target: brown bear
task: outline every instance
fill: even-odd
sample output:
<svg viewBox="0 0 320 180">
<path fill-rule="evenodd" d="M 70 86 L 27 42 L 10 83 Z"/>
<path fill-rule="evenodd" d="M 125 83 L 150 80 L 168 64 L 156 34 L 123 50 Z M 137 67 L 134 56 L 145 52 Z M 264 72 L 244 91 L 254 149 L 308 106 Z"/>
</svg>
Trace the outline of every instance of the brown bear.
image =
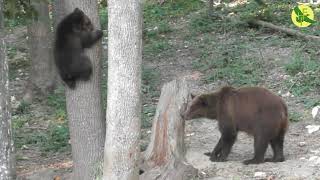
<svg viewBox="0 0 320 180">
<path fill-rule="evenodd" d="M 243 131 L 254 136 L 254 155 L 253 159 L 243 161 L 244 164 L 256 164 L 266 162 L 280 162 L 284 161 L 283 148 L 284 138 L 288 125 L 288 118 L 287 107 L 285 103 L 280 97 L 261 87 L 245 87 L 236 89 L 232 87 L 223 87 L 218 91 L 193 97 L 186 110 L 183 115 L 185 120 L 204 117 L 204 118 L 215 119 L 218 121 L 218 126 L 221 133 L 221 137 L 212 152 L 204 153 L 209 156 L 211 161 L 226 161 L 227 158 L 236 139 L 238 131 Z M 273 151 L 273 158 L 268 159 L 264 159 L 264 156 L 269 143 L 270 143 Z"/>
</svg>

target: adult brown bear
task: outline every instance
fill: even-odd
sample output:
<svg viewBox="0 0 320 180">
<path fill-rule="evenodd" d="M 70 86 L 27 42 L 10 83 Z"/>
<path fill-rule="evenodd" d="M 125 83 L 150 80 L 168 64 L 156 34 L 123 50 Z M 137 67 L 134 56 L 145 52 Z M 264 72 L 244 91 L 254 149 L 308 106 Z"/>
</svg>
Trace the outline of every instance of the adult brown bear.
<svg viewBox="0 0 320 180">
<path fill-rule="evenodd" d="M 247 87 L 236 89 L 232 87 L 224 87 L 215 92 L 200 95 L 193 98 L 186 111 L 183 115 L 185 120 L 203 117 L 211 119 L 217 119 L 221 137 L 213 151 L 205 154 L 209 156 L 211 161 L 226 161 L 227 158 L 236 139 L 238 131 L 243 131 L 254 136 L 254 158 L 243 162 L 245 164 L 255 164 L 262 163 L 265 161 L 280 162 L 284 161 L 283 148 L 284 138 L 288 125 L 288 120 L 287 107 L 283 100 L 278 96 L 263 88 L 257 87 Z M 274 156 L 270 159 L 264 159 L 264 156 L 269 143 L 271 144 Z"/>
</svg>

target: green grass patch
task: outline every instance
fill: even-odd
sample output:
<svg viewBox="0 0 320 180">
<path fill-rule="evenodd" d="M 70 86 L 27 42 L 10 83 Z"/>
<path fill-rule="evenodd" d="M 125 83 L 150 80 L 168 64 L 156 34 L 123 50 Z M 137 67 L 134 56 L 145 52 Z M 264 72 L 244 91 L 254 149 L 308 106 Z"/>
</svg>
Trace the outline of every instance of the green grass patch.
<svg viewBox="0 0 320 180">
<path fill-rule="evenodd" d="M 300 53 L 296 53 L 293 58 L 292 61 L 285 65 L 286 72 L 290 75 L 290 77 L 285 83 L 286 85 L 289 89 L 295 95 L 301 95 L 308 92 L 313 91 L 319 88 L 320 86 L 320 62 L 316 59 L 311 58 L 307 57 L 303 57 Z"/>
<path fill-rule="evenodd" d="M 159 40 L 153 40 L 146 44 L 145 45 L 143 50 L 145 55 L 150 55 L 154 57 L 154 56 L 160 54 L 160 53 L 169 52 L 167 51 L 171 50 L 172 46 L 166 39 L 161 39 L 163 40 L 157 39 Z"/>
<path fill-rule="evenodd" d="M 207 74 L 205 79 L 207 83 L 213 82 L 219 80 L 223 80 L 228 82 L 233 85 L 255 85 L 262 81 L 265 74 L 265 69 L 267 65 L 261 58 L 258 53 L 253 50 L 252 52 L 248 52 L 249 49 L 252 49 L 251 45 L 246 40 L 240 39 L 242 40 L 231 41 L 220 43 L 219 42 L 216 37 L 212 37 L 212 35 L 208 34 L 203 36 L 202 41 L 199 41 L 197 49 L 200 49 L 199 58 L 193 62 L 194 67 Z"/>
<path fill-rule="evenodd" d="M 255 85 L 259 83 L 262 79 L 264 74 L 263 68 L 264 70 L 263 65 L 259 60 L 255 59 L 244 59 L 240 58 L 242 59 L 231 60 L 227 62 L 224 60 L 218 59 L 215 61 L 216 69 L 208 76 L 207 81 L 209 82 L 213 82 L 217 80 L 225 80 L 234 85 Z"/>
<path fill-rule="evenodd" d="M 34 146 L 39 147 L 42 152 L 54 152 L 65 151 L 69 149 L 70 147 L 69 142 L 68 144 L 69 138 L 69 132 L 68 127 L 66 123 L 62 124 L 50 124 L 47 130 L 46 131 L 42 130 L 24 130 L 22 129 L 18 130 L 14 130 L 14 135 L 15 144 L 16 148 L 21 148 L 24 146 Z M 16 126 L 16 128 L 20 126 L 19 124 L 15 123 L 14 124 L 14 129 Z M 22 120 L 18 120 L 19 123 Z"/>
<path fill-rule="evenodd" d="M 150 128 L 152 125 L 152 121 L 156 111 L 156 106 L 152 105 L 147 105 L 147 104 L 144 106 L 143 107 L 141 128 Z"/>
<path fill-rule="evenodd" d="M 51 107 L 55 109 L 57 111 L 66 111 L 66 103 L 65 92 L 63 86 L 61 86 L 57 88 L 53 93 L 48 95 L 47 100 L 47 104 Z"/>
<path fill-rule="evenodd" d="M 46 142 L 42 142 L 42 150 L 47 152 L 54 151 L 52 152 L 64 151 L 68 150 L 71 147 L 69 143 L 68 142 L 70 137 L 69 132 L 68 126 L 66 122 L 62 124 L 52 124 L 49 126 L 47 134 L 45 136 Z"/>
<path fill-rule="evenodd" d="M 13 113 L 13 115 L 18 115 L 29 114 L 31 109 L 30 104 L 24 101 L 21 101 L 17 108 L 16 109 Z"/>
<path fill-rule="evenodd" d="M 147 1 L 144 5 L 143 13 L 145 22 L 157 22 L 166 19 L 171 18 L 175 18 L 183 16 L 200 9 L 203 7 L 204 3 L 199 0 L 191 0 L 187 1 L 181 0 L 177 0 L 173 1 L 168 1 L 161 5 L 153 1 Z"/>
<path fill-rule="evenodd" d="M 160 93 L 159 89 L 158 89 L 160 82 L 160 74 L 158 70 L 156 69 L 143 67 L 142 76 L 142 87 L 143 101 L 144 105 L 142 108 L 142 128 L 150 128 L 152 124 L 152 119 L 154 116 L 156 110 L 156 106 L 152 102 L 154 98 L 159 97 Z"/>
<path fill-rule="evenodd" d="M 299 112 L 291 111 L 289 113 L 289 121 L 292 122 L 299 122 L 302 118 L 303 117 Z"/>
<path fill-rule="evenodd" d="M 143 11 L 144 23 L 144 37 L 146 41 L 152 40 L 156 40 L 160 38 L 165 34 L 173 31 L 173 30 L 170 24 L 172 20 L 186 15 L 202 8 L 203 4 L 200 0 L 192 0 L 188 1 L 178 0 L 173 1 L 168 1 L 161 5 L 155 2 L 151 1 L 147 1 L 144 5 Z"/>
<path fill-rule="evenodd" d="M 158 70 L 156 69 L 143 67 L 142 76 L 142 93 L 148 97 L 152 98 L 156 97 L 160 95 L 159 92 L 158 88 L 160 81 L 160 74 Z"/>
<path fill-rule="evenodd" d="M 99 8 L 99 14 L 100 22 L 102 29 L 108 29 L 108 12 L 106 7 L 101 7 L 103 8 Z"/>
</svg>

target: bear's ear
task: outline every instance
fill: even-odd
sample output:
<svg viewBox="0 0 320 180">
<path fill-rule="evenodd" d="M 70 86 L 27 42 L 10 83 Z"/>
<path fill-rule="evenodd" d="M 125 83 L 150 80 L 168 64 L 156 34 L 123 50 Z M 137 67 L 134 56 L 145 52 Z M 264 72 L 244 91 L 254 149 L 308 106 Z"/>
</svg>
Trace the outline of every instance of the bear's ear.
<svg viewBox="0 0 320 180">
<path fill-rule="evenodd" d="M 81 10 L 77 7 L 78 8 L 75 8 L 73 12 L 77 14 L 83 14 L 83 11 Z"/>
<path fill-rule="evenodd" d="M 80 12 L 81 11 L 77 6 L 74 10 L 74 12 Z"/>
<path fill-rule="evenodd" d="M 191 93 L 191 99 L 194 99 L 195 95 Z"/>
</svg>

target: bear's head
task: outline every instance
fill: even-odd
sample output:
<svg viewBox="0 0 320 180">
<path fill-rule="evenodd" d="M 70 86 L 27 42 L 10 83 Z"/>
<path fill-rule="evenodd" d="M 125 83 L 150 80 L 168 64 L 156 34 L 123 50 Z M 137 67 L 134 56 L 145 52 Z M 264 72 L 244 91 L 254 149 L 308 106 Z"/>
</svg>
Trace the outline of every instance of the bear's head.
<svg viewBox="0 0 320 180">
<path fill-rule="evenodd" d="M 215 93 L 203 94 L 196 96 L 191 95 L 192 101 L 187 105 L 187 109 L 183 115 L 183 117 L 186 121 L 187 120 L 198 118 L 203 118 L 216 119 L 217 115 L 217 106 L 218 96 L 219 96 L 218 92 L 213 92 Z"/>
<path fill-rule="evenodd" d="M 72 25 L 73 28 L 72 28 L 75 33 L 82 32 L 80 33 L 86 32 L 90 32 L 94 30 L 94 27 L 91 21 L 87 15 L 81 10 L 79 8 L 75 8 L 73 12 L 70 15 L 70 16 L 72 19 L 73 24 Z"/>
</svg>

